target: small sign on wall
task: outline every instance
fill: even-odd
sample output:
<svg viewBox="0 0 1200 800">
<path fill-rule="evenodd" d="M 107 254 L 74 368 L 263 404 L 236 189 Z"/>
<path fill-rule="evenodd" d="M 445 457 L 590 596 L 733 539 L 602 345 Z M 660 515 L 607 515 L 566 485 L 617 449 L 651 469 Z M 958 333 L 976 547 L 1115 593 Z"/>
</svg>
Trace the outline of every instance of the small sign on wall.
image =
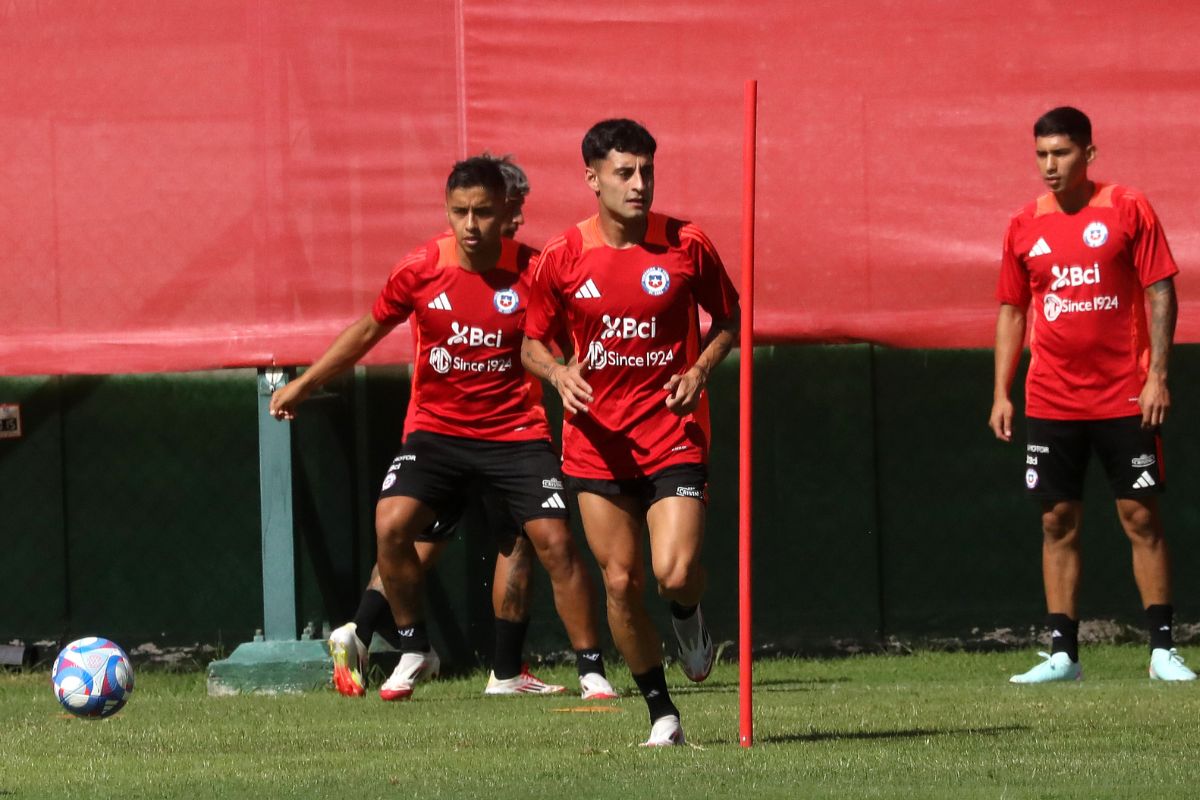
<svg viewBox="0 0 1200 800">
<path fill-rule="evenodd" d="M 16 438 L 20 438 L 22 434 L 20 411 L 20 404 L 0 404 L 0 439 Z"/>
</svg>

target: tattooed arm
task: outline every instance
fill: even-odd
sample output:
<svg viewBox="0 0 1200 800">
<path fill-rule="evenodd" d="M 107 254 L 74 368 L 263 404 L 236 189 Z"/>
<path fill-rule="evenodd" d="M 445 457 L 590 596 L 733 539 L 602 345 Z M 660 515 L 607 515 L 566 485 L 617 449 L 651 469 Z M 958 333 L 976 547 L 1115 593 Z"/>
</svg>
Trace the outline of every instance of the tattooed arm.
<svg viewBox="0 0 1200 800">
<path fill-rule="evenodd" d="M 1139 397 L 1143 427 L 1151 428 L 1163 424 L 1170 406 L 1170 398 L 1167 382 L 1169 353 L 1173 342 L 1178 310 L 1178 304 L 1172 278 L 1166 278 L 1150 285 L 1146 290 L 1150 307 L 1150 333 L 1151 355 L 1147 379 Z"/>
</svg>

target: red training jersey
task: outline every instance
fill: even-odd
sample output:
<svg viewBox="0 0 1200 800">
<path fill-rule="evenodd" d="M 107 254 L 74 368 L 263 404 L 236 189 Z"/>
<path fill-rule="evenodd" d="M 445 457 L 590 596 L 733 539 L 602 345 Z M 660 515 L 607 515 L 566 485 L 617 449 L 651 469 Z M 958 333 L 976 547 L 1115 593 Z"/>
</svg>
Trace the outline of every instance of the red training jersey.
<svg viewBox="0 0 1200 800">
<path fill-rule="evenodd" d="M 1064 213 L 1053 194 L 1048 192 L 1013 215 L 1006 234 L 997 293 L 998 301 L 1026 310 L 1032 301 L 1030 346 L 1032 355 L 1026 383 L 1026 412 L 1029 417 L 1052 419 L 1107 419 L 1140 414 L 1137 402 L 1146 379 L 1150 356 L 1143 288 L 1179 272 L 1160 224 L 1148 201 L 1140 192 L 1120 185 L 1095 183 L 1095 193 L 1086 207 L 1074 214 Z"/>
<path fill-rule="evenodd" d="M 589 218 L 546 244 L 525 323 L 526 336 L 546 342 L 561 323 L 567 328 L 576 354 L 587 362 L 583 373 L 594 392 L 588 413 L 565 416 L 563 435 L 563 471 L 573 477 L 615 479 L 640 477 L 680 463 L 707 463 L 709 444 L 707 393 L 693 413 L 680 417 L 666 408 L 664 386 L 671 376 L 686 371 L 701 353 L 698 308 L 702 308 L 718 323 L 735 315 L 739 298 L 716 251 L 706 236 L 690 223 L 650 213 L 645 240 L 639 245 L 621 250 L 605 244 L 597 217 Z"/>
<path fill-rule="evenodd" d="M 485 273 L 470 272 L 458 263 L 455 236 L 446 232 L 410 253 L 395 266 L 371 313 L 379 324 L 398 324 L 411 316 L 416 358 L 411 397 L 404 430 L 405 437 L 414 430 L 492 441 L 522 441 L 551 438 L 541 399 L 541 384 L 524 370 L 520 360 L 522 326 L 536 265 L 537 250 L 505 238 L 497 266 Z"/>
</svg>

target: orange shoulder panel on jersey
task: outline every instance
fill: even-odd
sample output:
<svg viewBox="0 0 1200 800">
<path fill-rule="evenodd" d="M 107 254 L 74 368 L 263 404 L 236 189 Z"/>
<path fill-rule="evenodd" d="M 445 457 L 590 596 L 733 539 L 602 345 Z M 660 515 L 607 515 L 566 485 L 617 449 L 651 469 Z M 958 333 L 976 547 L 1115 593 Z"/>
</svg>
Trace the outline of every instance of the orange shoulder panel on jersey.
<svg viewBox="0 0 1200 800">
<path fill-rule="evenodd" d="M 430 248 L 428 244 L 420 246 L 409 253 L 400 260 L 393 268 L 389 276 L 389 280 L 401 271 L 412 268 L 425 263 L 429 260 L 430 252 Z"/>
<path fill-rule="evenodd" d="M 1088 204 L 1090 207 L 1107 208 L 1112 208 L 1114 204 L 1114 192 L 1118 187 L 1113 184 L 1103 184 L 1097 183 L 1097 189 Z"/>
<path fill-rule="evenodd" d="M 435 239 L 438 250 L 438 254 L 436 265 L 439 268 L 458 265 L 458 259 L 456 247 L 456 240 L 452 234 L 444 234 Z"/>
<path fill-rule="evenodd" d="M 580 234 L 581 238 L 581 252 L 585 252 L 591 249 L 605 246 L 606 243 L 600 230 L 598 214 L 579 222 L 576 227 Z"/>
<path fill-rule="evenodd" d="M 1046 193 L 1037 198 L 1034 211 L 1033 216 L 1038 217 L 1058 212 L 1062 209 L 1053 193 Z"/>
</svg>

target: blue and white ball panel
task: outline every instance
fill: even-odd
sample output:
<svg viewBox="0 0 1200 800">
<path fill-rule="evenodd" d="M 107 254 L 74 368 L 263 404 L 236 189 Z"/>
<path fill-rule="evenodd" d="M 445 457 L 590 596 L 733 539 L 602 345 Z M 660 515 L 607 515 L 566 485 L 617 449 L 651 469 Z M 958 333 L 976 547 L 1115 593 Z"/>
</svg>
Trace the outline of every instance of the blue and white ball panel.
<svg viewBox="0 0 1200 800">
<path fill-rule="evenodd" d="M 59 655 L 52 670 L 52 680 L 58 701 L 71 713 L 85 717 L 106 717 L 116 713 L 126 702 L 134 684 L 132 666 L 123 650 L 111 641 L 96 637 L 88 637 L 68 644 Z"/>
</svg>

